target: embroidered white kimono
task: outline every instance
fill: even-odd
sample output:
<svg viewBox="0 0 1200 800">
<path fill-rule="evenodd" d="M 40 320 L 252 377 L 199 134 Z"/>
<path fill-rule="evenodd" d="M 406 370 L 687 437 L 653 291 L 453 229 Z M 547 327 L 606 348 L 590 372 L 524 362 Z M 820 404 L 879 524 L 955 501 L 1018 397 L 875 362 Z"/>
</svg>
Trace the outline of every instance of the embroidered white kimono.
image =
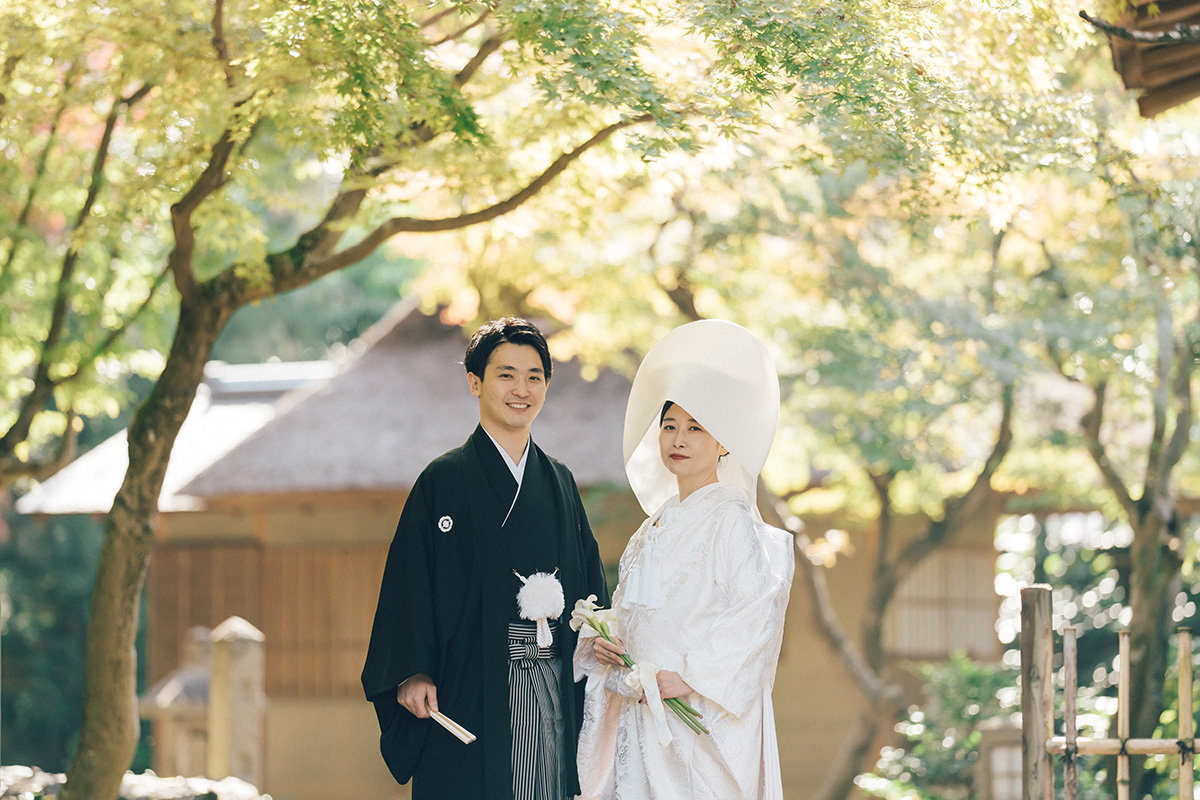
<svg viewBox="0 0 1200 800">
<path fill-rule="evenodd" d="M 748 493 L 742 487 L 716 482 L 693 493 L 682 503 L 672 498 L 637 530 L 620 560 L 619 584 L 612 599 L 620 637 L 631 660 L 678 673 L 695 691 L 684 699 L 700 712 L 710 735 L 695 734 L 668 708 L 663 716 L 673 741 L 663 746 L 649 704 L 638 704 L 639 691 L 625 684 L 629 669 L 600 665 L 594 657 L 591 638 L 581 638 L 575 656 L 575 679 L 588 678 L 583 726 L 577 754 L 584 800 L 778 800 L 783 796 L 771 697 L 794 566 L 791 535 L 756 520 Z"/>
</svg>

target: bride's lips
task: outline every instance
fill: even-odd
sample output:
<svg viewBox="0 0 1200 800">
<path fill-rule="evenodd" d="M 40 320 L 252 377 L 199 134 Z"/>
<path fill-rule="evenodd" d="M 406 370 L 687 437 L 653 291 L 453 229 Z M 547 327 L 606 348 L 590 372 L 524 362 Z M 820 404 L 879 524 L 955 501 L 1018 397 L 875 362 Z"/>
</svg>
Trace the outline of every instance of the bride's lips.
<svg viewBox="0 0 1200 800">
<path fill-rule="evenodd" d="M 678 454 L 673 454 L 669 456 L 673 460 L 684 460 L 690 457 L 684 455 Z"/>
</svg>

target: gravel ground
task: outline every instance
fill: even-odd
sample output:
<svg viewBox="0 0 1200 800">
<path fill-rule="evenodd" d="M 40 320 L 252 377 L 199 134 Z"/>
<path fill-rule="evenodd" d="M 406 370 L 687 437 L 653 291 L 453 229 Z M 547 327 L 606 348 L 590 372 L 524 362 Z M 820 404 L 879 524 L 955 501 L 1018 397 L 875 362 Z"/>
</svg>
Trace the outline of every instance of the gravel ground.
<svg viewBox="0 0 1200 800">
<path fill-rule="evenodd" d="M 261 795 L 255 787 L 237 778 L 230 777 L 217 781 L 204 778 L 160 777 L 149 771 L 141 774 L 126 773 L 119 795 L 124 800 L 270 800 L 270 795 Z M 40 797 L 56 797 L 61 791 L 66 776 L 59 774 L 48 774 L 36 768 L 21 766 L 1 766 L 0 771 L 0 800 L 33 800 Z"/>
</svg>

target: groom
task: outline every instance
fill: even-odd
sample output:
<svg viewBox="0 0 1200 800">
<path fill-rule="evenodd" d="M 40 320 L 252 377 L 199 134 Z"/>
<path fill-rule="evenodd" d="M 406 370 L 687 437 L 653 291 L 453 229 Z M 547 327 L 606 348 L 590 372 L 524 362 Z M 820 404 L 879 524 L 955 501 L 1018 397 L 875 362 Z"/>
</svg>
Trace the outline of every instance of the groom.
<svg viewBox="0 0 1200 800">
<path fill-rule="evenodd" d="M 533 443 L 529 433 L 546 397 L 553 365 L 542 332 L 525 320 L 506 318 L 487 323 L 470 339 L 464 360 L 469 391 L 479 402 L 479 424 L 465 444 L 430 462 L 412 488 L 389 550 L 362 680 L 367 698 L 374 704 L 381 728 L 381 751 L 397 782 L 412 780 L 412 800 L 563 800 L 579 792 L 575 753 L 583 700 L 570 672 L 576 636 L 565 623 L 576 601 L 594 593 L 605 606 L 608 598 L 602 563 L 572 474 Z M 564 609 L 558 620 L 550 620 L 553 636 L 550 646 L 538 646 L 535 623 L 517 597 L 525 578 L 537 573 L 556 576 L 563 589 Z M 430 718 L 430 710 L 443 713 L 479 738 L 466 745 Z"/>
</svg>

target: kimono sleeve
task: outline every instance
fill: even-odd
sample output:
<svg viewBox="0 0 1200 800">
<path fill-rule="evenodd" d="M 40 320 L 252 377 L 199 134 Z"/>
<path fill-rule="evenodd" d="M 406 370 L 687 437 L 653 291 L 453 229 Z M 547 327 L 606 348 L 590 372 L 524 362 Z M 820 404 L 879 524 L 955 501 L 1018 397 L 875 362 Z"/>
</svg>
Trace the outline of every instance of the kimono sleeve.
<svg viewBox="0 0 1200 800">
<path fill-rule="evenodd" d="M 789 534 L 756 522 L 747 510 L 731 510 L 720 513 L 714 521 L 717 526 L 713 565 L 714 580 L 724 603 L 705 632 L 694 632 L 697 643 L 684 657 L 679 674 L 697 692 L 735 716 L 741 716 L 772 686 L 780 650 L 785 614 L 794 568 Z"/>
<path fill-rule="evenodd" d="M 424 673 L 438 681 L 438 660 L 433 615 L 432 551 L 434 526 L 431 513 L 431 488 L 428 476 L 423 474 L 414 485 L 403 510 L 387 557 L 365 663 L 361 678 L 366 698 L 374 704 L 381 730 L 381 746 L 388 765 L 399 782 L 407 781 L 422 749 L 429 720 L 419 720 L 398 704 L 396 693 L 398 685 L 413 674 Z"/>
</svg>

